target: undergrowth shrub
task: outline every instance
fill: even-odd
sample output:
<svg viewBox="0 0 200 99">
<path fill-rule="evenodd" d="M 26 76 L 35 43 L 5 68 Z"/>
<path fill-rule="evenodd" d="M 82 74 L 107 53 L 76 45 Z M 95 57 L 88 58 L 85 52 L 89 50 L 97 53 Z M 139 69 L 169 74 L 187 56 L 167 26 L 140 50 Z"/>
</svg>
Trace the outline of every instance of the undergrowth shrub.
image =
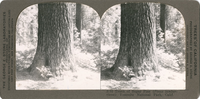
<svg viewBox="0 0 200 99">
<path fill-rule="evenodd" d="M 41 74 L 39 75 L 43 78 L 48 79 L 48 78 L 53 76 L 53 74 L 51 72 L 49 67 L 41 66 L 43 67 L 38 68 L 40 67 L 36 67 L 36 68 Z"/>
<path fill-rule="evenodd" d="M 95 70 L 99 68 L 96 68 L 96 63 L 95 62 L 97 58 L 98 60 L 98 56 L 97 55 L 85 52 L 81 52 L 81 50 L 79 49 L 74 49 L 74 53 L 75 63 L 77 66 L 89 69 L 91 69 Z"/>
<path fill-rule="evenodd" d="M 162 49 L 157 49 L 156 51 L 158 60 L 158 64 L 163 67 L 171 69 L 178 71 L 182 71 L 180 70 L 183 69 L 184 66 L 180 65 L 180 63 L 184 64 L 182 59 L 181 61 L 177 56 L 172 53 L 167 53 Z"/>
<path fill-rule="evenodd" d="M 32 63 L 33 57 L 34 59 L 35 51 L 37 49 L 31 49 L 27 50 L 21 51 L 16 51 L 16 69 L 17 71 L 21 71 L 29 67 Z"/>
<path fill-rule="evenodd" d="M 117 57 L 117 54 L 119 49 L 116 48 L 116 49 L 106 51 L 102 51 L 101 54 L 101 59 L 99 59 L 95 62 L 99 65 L 100 65 L 102 70 L 108 68 L 112 67 L 112 64 L 113 66 Z"/>
</svg>

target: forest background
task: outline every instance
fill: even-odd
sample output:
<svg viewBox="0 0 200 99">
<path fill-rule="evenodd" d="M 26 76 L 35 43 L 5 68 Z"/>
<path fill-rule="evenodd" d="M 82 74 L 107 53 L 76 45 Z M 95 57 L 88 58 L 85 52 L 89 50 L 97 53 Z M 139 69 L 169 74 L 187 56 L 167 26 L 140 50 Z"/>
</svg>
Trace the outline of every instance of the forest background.
<svg viewBox="0 0 200 99">
<path fill-rule="evenodd" d="M 113 65 L 115 61 L 119 50 L 121 26 L 120 22 L 121 16 L 120 10 L 120 5 L 113 6 L 105 12 L 101 20 L 96 12 L 89 7 L 84 5 L 82 7 L 82 14 L 81 18 L 82 22 L 81 27 L 81 32 L 77 30 L 76 21 L 76 3 L 69 3 L 71 12 L 70 16 L 72 20 L 71 22 L 73 26 L 73 33 L 74 35 L 73 40 L 75 53 L 74 53 L 78 66 L 99 72 L 104 69 L 109 68 Z M 185 72 L 185 25 L 184 20 L 181 14 L 177 9 L 170 6 L 166 6 L 167 12 L 167 16 L 165 19 L 166 24 L 165 27 L 165 32 L 164 34 L 160 26 L 160 4 L 155 4 L 156 32 L 156 38 L 157 44 L 156 53 L 158 60 L 159 66 L 181 73 Z M 37 36 L 38 29 L 37 16 L 38 18 L 37 12 L 38 10 L 37 5 L 32 5 L 21 12 L 20 16 L 19 16 L 17 24 L 16 39 L 16 71 L 18 72 L 22 71 L 30 66 L 34 57 L 36 50 L 38 37 Z M 165 39 L 162 38 L 165 33 Z M 81 55 L 83 57 L 78 57 Z"/>
</svg>

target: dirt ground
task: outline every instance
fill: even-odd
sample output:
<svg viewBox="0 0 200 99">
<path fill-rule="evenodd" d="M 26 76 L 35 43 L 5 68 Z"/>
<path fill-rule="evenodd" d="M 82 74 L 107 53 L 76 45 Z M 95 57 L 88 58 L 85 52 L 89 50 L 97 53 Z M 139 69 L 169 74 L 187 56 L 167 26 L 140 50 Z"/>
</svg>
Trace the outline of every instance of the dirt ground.
<svg viewBox="0 0 200 99">
<path fill-rule="evenodd" d="M 93 70 L 89 69 L 78 67 L 77 70 L 79 72 L 66 72 L 66 76 L 57 78 L 51 78 L 47 81 L 43 81 L 32 78 L 28 73 L 24 72 L 18 72 L 17 74 L 16 89 L 19 90 L 77 90 L 75 89 L 82 90 L 90 89 L 91 90 L 96 89 L 100 89 L 100 73 L 96 71 L 91 71 Z"/>
<path fill-rule="evenodd" d="M 150 75 L 146 76 L 146 80 L 132 79 L 129 81 L 117 81 L 112 79 L 104 80 L 101 81 L 101 89 L 125 89 L 142 90 L 146 89 L 147 90 L 166 90 L 184 90 L 186 86 L 185 79 L 185 72 L 181 73 L 175 71 L 169 70 L 165 68 L 160 68 L 160 74 L 159 72 L 160 77 L 159 79 L 152 75 Z"/>
<path fill-rule="evenodd" d="M 18 72 L 17 74 L 16 89 L 19 90 L 77 90 L 89 90 L 108 89 L 122 89 L 145 90 L 143 89 L 152 90 L 160 90 L 158 89 L 167 90 L 184 90 L 185 88 L 185 72 L 181 73 L 166 69 L 167 68 L 161 68 L 160 71 L 160 77 L 159 79 L 155 79 L 154 75 L 150 75 L 146 76 L 146 80 L 132 79 L 129 81 L 117 81 L 112 79 L 102 80 L 100 82 L 100 73 L 91 69 L 84 68 L 82 67 L 78 67 L 77 70 L 79 72 L 67 72 L 64 77 L 56 78 L 51 78 L 47 81 L 43 81 L 32 78 L 27 72 Z"/>
<path fill-rule="evenodd" d="M 143 90 L 166 90 L 184 90 L 186 85 L 185 80 L 185 72 L 181 73 L 170 70 L 163 68 L 161 68 L 160 71 L 160 77 L 159 79 L 152 75 L 146 76 L 146 80 L 132 79 L 129 81 L 117 81 L 112 79 L 106 80 L 102 80 L 101 83 L 101 89 L 124 89 Z"/>
</svg>

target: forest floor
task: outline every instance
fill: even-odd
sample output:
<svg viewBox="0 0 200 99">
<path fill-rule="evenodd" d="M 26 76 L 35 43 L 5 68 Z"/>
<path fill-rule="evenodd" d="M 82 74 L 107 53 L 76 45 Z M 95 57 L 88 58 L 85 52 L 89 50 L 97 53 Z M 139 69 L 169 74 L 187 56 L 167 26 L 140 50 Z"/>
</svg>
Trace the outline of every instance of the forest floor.
<svg viewBox="0 0 200 99">
<path fill-rule="evenodd" d="M 151 75 L 152 73 L 150 75 L 146 76 L 146 80 L 132 79 L 129 81 L 118 81 L 111 79 L 101 80 L 101 89 L 126 89 L 141 90 L 139 89 L 146 90 L 160 90 L 158 89 L 165 90 L 184 90 L 186 87 L 185 72 L 180 73 L 172 70 L 161 67 L 160 70 L 160 74 L 159 72 L 160 78 L 158 79 L 157 77 L 155 80 L 155 76 Z"/>
<path fill-rule="evenodd" d="M 131 89 L 138 90 L 142 89 L 142 90 L 146 89 L 150 90 L 151 89 L 155 90 L 158 89 L 183 90 L 185 89 L 186 80 L 185 79 L 185 72 L 180 73 L 168 68 L 160 67 L 160 74 L 159 72 L 160 78 L 155 79 L 155 75 L 153 75 L 154 73 L 149 72 L 146 77 L 146 80 L 131 79 L 130 81 L 119 81 L 111 79 L 101 79 L 100 76 L 100 71 L 96 66 L 94 61 L 95 57 L 93 55 L 85 53 L 80 53 L 80 51 L 76 51 L 75 55 L 76 60 L 78 60 L 76 63 L 80 64 L 76 67 L 77 72 L 73 72 L 69 71 L 66 72 L 63 77 L 51 78 L 50 79 L 46 81 L 38 80 L 32 77 L 28 72 L 24 71 L 17 71 L 16 74 L 16 89 L 19 90 L 85 90 L 112 89 Z"/>
<path fill-rule="evenodd" d="M 19 90 L 74 90 L 78 89 L 76 90 L 92 89 L 90 90 L 96 89 L 100 89 L 100 74 L 98 71 L 94 71 L 94 70 L 81 67 L 77 67 L 77 72 L 66 72 L 65 76 L 57 78 L 50 78 L 49 80 L 45 81 L 43 81 L 32 78 L 33 77 L 26 72 L 17 72 L 16 75 L 16 89 Z"/>
<path fill-rule="evenodd" d="M 76 61 L 76 72 L 68 71 L 64 72 L 62 77 L 60 77 L 48 78 L 50 79 L 45 81 L 39 80 L 31 76 L 26 70 L 26 69 L 20 71 L 16 71 L 16 89 L 19 90 L 79 90 L 92 89 L 90 90 L 96 89 L 100 89 L 100 72 L 99 68 L 95 65 L 94 60 L 95 57 L 91 54 L 84 52 L 79 51 L 81 50 L 74 49 L 74 54 Z M 28 60 L 29 64 L 31 64 L 32 60 Z M 19 60 L 23 62 L 25 60 Z M 19 65 L 25 65 L 23 64 L 25 63 L 21 64 Z M 33 53 L 32 57 L 34 55 Z M 19 48 L 18 50 L 20 50 Z M 28 50 L 30 50 L 29 48 Z"/>
<path fill-rule="evenodd" d="M 142 81 L 137 80 L 123 81 L 118 81 L 111 79 L 103 80 L 102 79 L 100 83 L 100 73 L 97 71 L 92 70 L 94 69 L 90 69 L 82 67 L 78 67 L 77 70 L 79 72 L 69 72 L 65 74 L 66 76 L 58 78 L 51 78 L 47 81 L 43 81 L 35 79 L 30 75 L 26 72 L 17 72 L 16 75 L 17 79 L 16 84 L 16 89 L 19 90 L 86 90 L 105 89 L 131 89 L 138 90 L 142 89 L 142 90 L 146 89 L 148 90 L 152 89 L 154 90 L 158 89 L 167 90 L 184 90 L 186 82 L 185 81 L 185 72 L 181 73 L 164 68 L 160 68 L 160 77 L 159 79 L 155 79 L 155 77 L 151 75 L 147 76 L 145 80 L 140 80 Z"/>
</svg>

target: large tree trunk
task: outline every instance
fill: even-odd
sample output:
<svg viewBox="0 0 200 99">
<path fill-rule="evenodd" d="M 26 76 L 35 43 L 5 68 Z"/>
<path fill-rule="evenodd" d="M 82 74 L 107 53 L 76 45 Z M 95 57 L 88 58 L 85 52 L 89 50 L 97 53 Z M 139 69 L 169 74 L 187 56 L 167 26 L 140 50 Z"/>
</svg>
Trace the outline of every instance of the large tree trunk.
<svg viewBox="0 0 200 99">
<path fill-rule="evenodd" d="M 149 69 L 149 70 L 153 70 L 156 72 L 158 71 L 156 67 L 157 67 L 157 60 L 154 51 L 156 47 L 156 27 L 154 13 L 154 7 L 152 3 L 130 3 L 126 4 L 121 4 L 121 36 L 120 47 L 118 55 L 114 65 L 110 68 L 110 72 L 111 70 L 113 74 L 114 72 L 114 78 L 116 79 L 120 79 L 120 78 L 125 76 L 123 72 L 133 72 L 136 77 L 140 76 L 144 76 L 143 71 Z"/>
<path fill-rule="evenodd" d="M 71 39 L 70 32 L 71 26 L 69 22 L 69 18 L 68 7 L 66 4 L 62 3 L 45 3 L 43 4 L 38 4 L 38 32 L 38 43 L 36 53 L 32 64 L 28 69 L 30 73 L 34 76 L 38 77 L 47 78 L 48 74 L 51 73 L 53 77 L 54 76 L 60 76 L 62 73 L 62 71 L 68 69 L 73 70 L 73 56 L 71 48 Z"/>
</svg>

